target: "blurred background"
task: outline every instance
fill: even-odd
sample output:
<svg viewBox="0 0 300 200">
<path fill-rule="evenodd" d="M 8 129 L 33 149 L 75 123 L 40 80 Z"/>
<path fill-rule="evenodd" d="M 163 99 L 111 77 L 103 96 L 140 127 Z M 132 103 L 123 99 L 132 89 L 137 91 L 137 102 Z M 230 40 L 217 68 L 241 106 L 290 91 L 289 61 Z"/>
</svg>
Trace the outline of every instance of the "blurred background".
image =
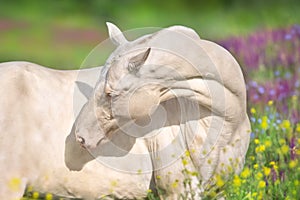
<svg viewBox="0 0 300 200">
<path fill-rule="evenodd" d="M 62 1 L 44 0 L 20 0 L 10 1 L 0 0 L 0 62 L 19 60 L 31 61 L 48 67 L 64 69 L 79 68 L 83 60 L 93 48 L 103 40 L 107 38 L 106 21 L 114 22 L 123 30 L 146 27 L 165 27 L 176 24 L 180 24 L 194 28 L 202 38 L 215 41 L 219 41 L 234 36 L 246 36 L 253 31 L 284 27 L 300 22 L 300 2 L 296 0 L 250 0 L 246 1 L 232 0 L 212 0 L 208 1 L 190 0 L 183 1 L 177 0 L 154 0 L 150 1 L 128 0 L 116 0 L 112 1 L 106 0 L 66 0 Z"/>
</svg>

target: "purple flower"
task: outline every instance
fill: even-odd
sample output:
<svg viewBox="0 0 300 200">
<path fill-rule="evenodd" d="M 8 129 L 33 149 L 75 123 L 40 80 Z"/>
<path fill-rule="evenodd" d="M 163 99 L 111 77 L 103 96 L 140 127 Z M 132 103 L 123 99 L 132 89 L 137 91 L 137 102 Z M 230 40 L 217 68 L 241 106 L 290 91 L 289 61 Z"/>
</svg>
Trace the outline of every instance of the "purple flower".
<svg viewBox="0 0 300 200">
<path fill-rule="evenodd" d="M 259 123 L 263 122 L 262 121 L 262 119 L 260 118 L 256 121 Z"/>
<path fill-rule="evenodd" d="M 300 122 L 300 110 L 298 110 L 294 109 L 293 111 L 292 109 L 291 118 L 291 122 L 295 124 L 299 122 Z"/>
<path fill-rule="evenodd" d="M 271 174 L 273 183 L 274 182 L 277 180 L 277 174 L 274 168 L 271 168 Z"/>
<path fill-rule="evenodd" d="M 282 169 L 279 173 L 280 181 L 284 181 L 285 179 L 285 173 Z"/>
<path fill-rule="evenodd" d="M 300 81 L 298 80 L 297 80 L 294 85 L 296 88 L 300 87 Z M 300 69 L 300 68 L 299 67 L 299 69 Z"/>
<path fill-rule="evenodd" d="M 285 36 L 285 40 L 291 40 L 292 39 L 292 35 L 290 34 L 286 34 Z"/>
<path fill-rule="evenodd" d="M 269 95 L 272 97 L 273 97 L 276 95 L 276 91 L 274 89 L 270 89 L 269 91 Z M 274 98 L 272 98 L 272 99 L 273 99 Z"/>
<path fill-rule="evenodd" d="M 290 148 L 290 154 L 291 160 L 295 160 L 296 158 L 296 154 L 295 150 L 296 144 L 296 138 L 294 137 L 292 137 L 290 141 L 290 146 L 289 144 Z"/>
<path fill-rule="evenodd" d="M 260 94 L 264 94 L 265 90 L 264 91 L 264 87 L 260 86 L 258 89 L 258 91 Z"/>
<path fill-rule="evenodd" d="M 274 30 L 265 30 L 254 33 L 245 37 L 232 37 L 226 40 L 220 42 L 223 46 L 231 52 L 245 70 L 247 75 L 246 84 L 250 104 L 255 105 L 263 104 L 264 106 L 270 100 L 281 102 L 276 104 L 276 109 L 281 115 L 290 116 L 292 122 L 299 122 L 299 108 L 291 113 L 288 106 L 292 95 L 300 96 L 300 25 L 293 25 L 295 26 Z"/>
</svg>

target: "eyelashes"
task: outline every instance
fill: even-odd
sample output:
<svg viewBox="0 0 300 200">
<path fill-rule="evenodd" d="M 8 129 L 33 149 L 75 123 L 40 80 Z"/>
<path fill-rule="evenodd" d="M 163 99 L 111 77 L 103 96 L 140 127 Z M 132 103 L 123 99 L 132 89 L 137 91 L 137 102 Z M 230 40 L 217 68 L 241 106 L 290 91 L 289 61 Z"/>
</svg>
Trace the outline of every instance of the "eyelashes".
<svg viewBox="0 0 300 200">
<path fill-rule="evenodd" d="M 129 62 L 127 68 L 130 73 L 136 72 L 136 68 L 137 68 L 135 63 Z"/>
</svg>

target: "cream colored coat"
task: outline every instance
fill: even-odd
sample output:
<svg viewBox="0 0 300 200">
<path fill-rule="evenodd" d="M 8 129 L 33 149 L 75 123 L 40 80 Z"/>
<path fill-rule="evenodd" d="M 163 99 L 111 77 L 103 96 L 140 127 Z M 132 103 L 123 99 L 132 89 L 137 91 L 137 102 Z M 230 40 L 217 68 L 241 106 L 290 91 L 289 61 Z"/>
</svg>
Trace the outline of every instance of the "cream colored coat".
<svg viewBox="0 0 300 200">
<path fill-rule="evenodd" d="M 101 73 L 101 68 L 97 68 L 78 71 L 65 71 L 49 69 L 32 63 L 24 62 L 10 62 L 0 64 L 0 175 L 0 200 L 14 200 L 19 199 L 23 196 L 25 187 L 30 185 L 35 191 L 52 193 L 56 195 L 71 197 L 80 197 L 86 199 L 94 199 L 108 195 L 114 195 L 120 198 L 140 198 L 145 196 L 150 183 L 151 173 L 133 174 L 118 171 L 108 167 L 97 161 L 75 142 L 74 132 L 70 134 L 74 119 L 79 112 L 86 99 L 77 88 L 75 81 L 80 81 L 93 86 Z M 145 151 L 146 147 L 142 141 L 138 141 L 132 151 Z M 127 156 L 117 158 L 104 156 L 109 159 L 115 160 L 121 165 L 126 165 Z M 150 159 L 146 160 L 141 165 L 151 165 Z M 67 168 L 73 169 L 78 171 L 72 171 Z"/>
</svg>

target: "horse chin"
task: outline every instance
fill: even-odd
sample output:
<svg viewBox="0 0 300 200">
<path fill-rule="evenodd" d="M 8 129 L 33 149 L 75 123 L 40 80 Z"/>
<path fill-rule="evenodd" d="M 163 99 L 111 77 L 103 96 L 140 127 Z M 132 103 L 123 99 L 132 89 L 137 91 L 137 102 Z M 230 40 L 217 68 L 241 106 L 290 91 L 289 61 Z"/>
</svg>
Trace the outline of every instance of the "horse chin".
<svg viewBox="0 0 300 200">
<path fill-rule="evenodd" d="M 104 145 L 109 142 L 109 139 L 105 137 L 101 138 L 97 143 L 95 147 L 94 145 L 94 148 L 100 147 Z"/>
<path fill-rule="evenodd" d="M 103 157 L 122 157 L 128 154 L 132 148 L 135 143 L 136 139 L 125 134 L 119 131 L 118 133 L 113 133 L 113 136 L 110 138 L 104 137 L 106 138 L 101 138 L 98 142 L 96 146 L 91 146 L 85 149 L 95 158 L 96 158 L 100 156 Z"/>
</svg>

